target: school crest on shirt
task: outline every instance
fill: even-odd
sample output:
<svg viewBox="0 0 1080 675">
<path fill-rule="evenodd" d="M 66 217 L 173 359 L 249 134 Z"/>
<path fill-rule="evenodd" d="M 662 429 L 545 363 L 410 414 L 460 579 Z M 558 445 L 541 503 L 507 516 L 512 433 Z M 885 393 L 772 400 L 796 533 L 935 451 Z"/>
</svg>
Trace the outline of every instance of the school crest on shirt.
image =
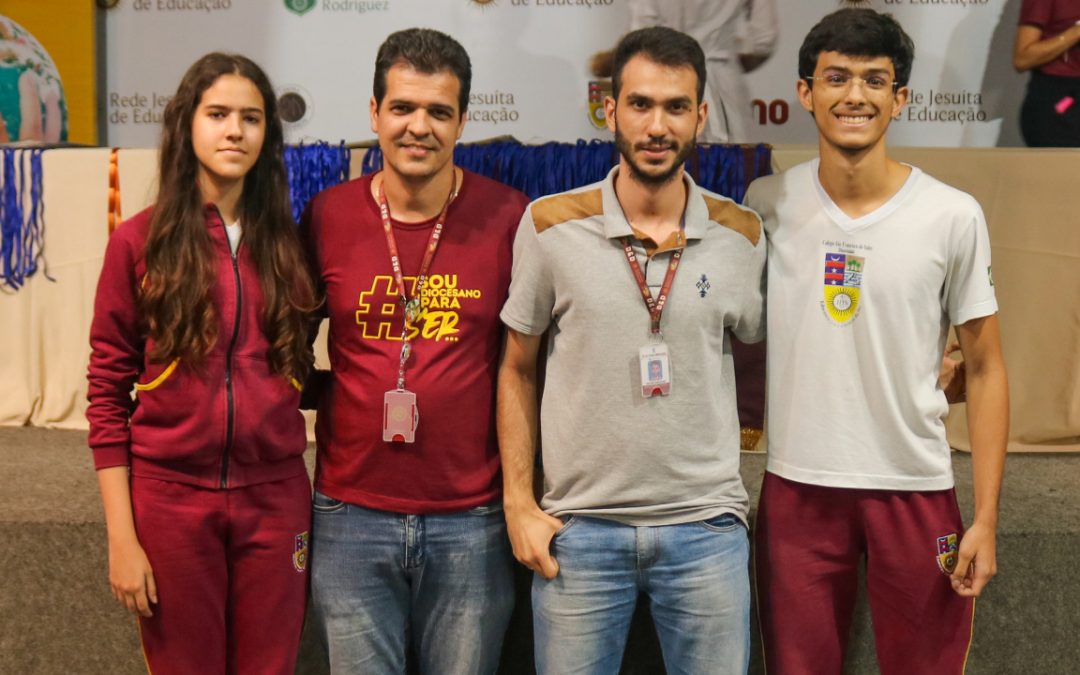
<svg viewBox="0 0 1080 675">
<path fill-rule="evenodd" d="M 307 568 L 309 553 L 309 533 L 306 531 L 294 536 L 294 552 L 292 557 L 294 568 L 299 572 L 304 572 Z"/>
<path fill-rule="evenodd" d="M 822 306 L 826 315 L 837 325 L 845 325 L 851 322 L 858 314 L 865 262 L 865 257 L 844 253 L 826 252 L 824 258 L 823 299 Z"/>
<path fill-rule="evenodd" d="M 958 537 L 956 533 L 951 533 L 937 538 L 937 562 L 942 572 L 947 575 L 951 575 L 957 564 L 958 546 Z"/>
</svg>

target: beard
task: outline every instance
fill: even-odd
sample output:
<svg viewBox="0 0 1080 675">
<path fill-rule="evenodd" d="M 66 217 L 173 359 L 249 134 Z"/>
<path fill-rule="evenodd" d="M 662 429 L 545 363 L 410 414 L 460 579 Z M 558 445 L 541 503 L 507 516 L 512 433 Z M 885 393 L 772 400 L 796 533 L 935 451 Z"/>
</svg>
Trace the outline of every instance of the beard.
<svg viewBox="0 0 1080 675">
<path fill-rule="evenodd" d="M 667 183 L 677 176 L 684 163 L 696 147 L 696 138 L 691 138 L 684 144 L 680 145 L 675 139 L 667 138 L 650 139 L 650 143 L 633 144 L 622 134 L 616 123 L 615 143 L 621 155 L 626 161 L 630 169 L 630 175 L 635 181 L 648 186 L 659 186 Z M 643 166 L 635 160 L 634 150 L 643 149 L 651 145 L 663 145 L 670 146 L 675 152 L 675 157 L 670 166 L 665 168 L 658 173 L 648 171 L 647 165 Z"/>
</svg>

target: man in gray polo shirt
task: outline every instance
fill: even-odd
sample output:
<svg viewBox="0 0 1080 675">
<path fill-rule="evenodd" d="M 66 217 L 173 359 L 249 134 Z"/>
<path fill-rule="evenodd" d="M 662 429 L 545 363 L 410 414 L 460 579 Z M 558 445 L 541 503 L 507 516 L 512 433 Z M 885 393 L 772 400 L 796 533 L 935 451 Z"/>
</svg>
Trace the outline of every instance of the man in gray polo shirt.
<svg viewBox="0 0 1080 675">
<path fill-rule="evenodd" d="M 701 48 L 690 37 L 667 28 L 648 28 L 626 35 L 615 49 L 613 95 L 604 106 L 621 155 L 619 165 L 601 183 L 536 201 L 525 212 L 517 235 L 510 296 L 500 316 L 510 330 L 499 376 L 498 422 L 507 524 L 516 558 L 534 571 L 533 599 L 537 670 L 541 673 L 617 673 L 638 594 L 647 594 L 669 672 L 744 673 L 749 659 L 747 497 L 739 476 L 739 437 L 730 336 L 753 342 L 762 338 L 762 274 L 766 255 L 760 220 L 754 213 L 696 186 L 682 168 L 709 111 L 702 99 L 705 69 Z M 544 493 L 540 506 L 533 495 L 538 354 L 544 332 L 548 337 L 542 417 Z"/>
</svg>

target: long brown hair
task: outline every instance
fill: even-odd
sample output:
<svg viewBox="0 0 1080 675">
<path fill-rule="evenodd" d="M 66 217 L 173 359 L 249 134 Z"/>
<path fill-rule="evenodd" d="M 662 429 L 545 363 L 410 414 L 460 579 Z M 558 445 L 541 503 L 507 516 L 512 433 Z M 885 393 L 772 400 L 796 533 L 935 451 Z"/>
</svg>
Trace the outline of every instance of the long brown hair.
<svg viewBox="0 0 1080 675">
<path fill-rule="evenodd" d="M 218 339 L 216 311 L 209 294 L 218 274 L 204 215 L 204 206 L 197 179 L 199 163 L 192 145 L 192 119 L 204 92 L 223 75 L 236 74 L 252 82 L 263 98 L 266 126 L 264 141 L 255 164 L 246 175 L 237 211 L 244 228 L 244 243 L 255 266 L 264 296 L 262 328 L 271 346 L 267 357 L 274 372 L 303 381 L 313 360 L 307 338 L 309 313 L 315 305 L 314 290 L 291 213 L 287 178 L 283 160 L 284 140 L 273 89 L 265 73 L 251 59 L 235 54 L 213 53 L 203 56 L 189 68 L 165 110 L 159 160 L 159 193 L 151 217 L 145 249 L 146 272 L 138 304 L 144 327 L 153 344 L 149 355 L 152 360 L 184 359 L 195 365 L 201 364 Z"/>
</svg>

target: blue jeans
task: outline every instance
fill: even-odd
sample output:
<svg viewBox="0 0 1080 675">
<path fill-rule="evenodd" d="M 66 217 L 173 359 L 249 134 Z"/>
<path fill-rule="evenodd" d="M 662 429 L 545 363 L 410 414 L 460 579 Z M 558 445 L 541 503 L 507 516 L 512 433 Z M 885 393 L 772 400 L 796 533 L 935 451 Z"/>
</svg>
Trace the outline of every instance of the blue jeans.
<svg viewBox="0 0 1080 675">
<path fill-rule="evenodd" d="M 314 493 L 310 575 L 315 616 L 327 641 L 332 673 L 405 673 L 406 651 L 410 642 L 422 673 L 492 674 L 498 665 L 502 643 L 513 607 L 512 557 L 501 507 L 495 504 L 457 513 L 417 516 L 370 510 Z"/>
<path fill-rule="evenodd" d="M 550 582 L 534 574 L 532 594 L 537 672 L 541 675 L 610 674 L 619 672 L 630 623 L 639 594 L 647 596 L 668 673 L 744 674 L 748 667 L 750 598 L 748 564 L 749 546 L 746 529 L 737 518 L 727 513 L 707 521 L 656 527 L 635 527 L 600 519 L 572 516 L 553 539 L 552 550 L 559 564 L 559 574 Z"/>
</svg>

